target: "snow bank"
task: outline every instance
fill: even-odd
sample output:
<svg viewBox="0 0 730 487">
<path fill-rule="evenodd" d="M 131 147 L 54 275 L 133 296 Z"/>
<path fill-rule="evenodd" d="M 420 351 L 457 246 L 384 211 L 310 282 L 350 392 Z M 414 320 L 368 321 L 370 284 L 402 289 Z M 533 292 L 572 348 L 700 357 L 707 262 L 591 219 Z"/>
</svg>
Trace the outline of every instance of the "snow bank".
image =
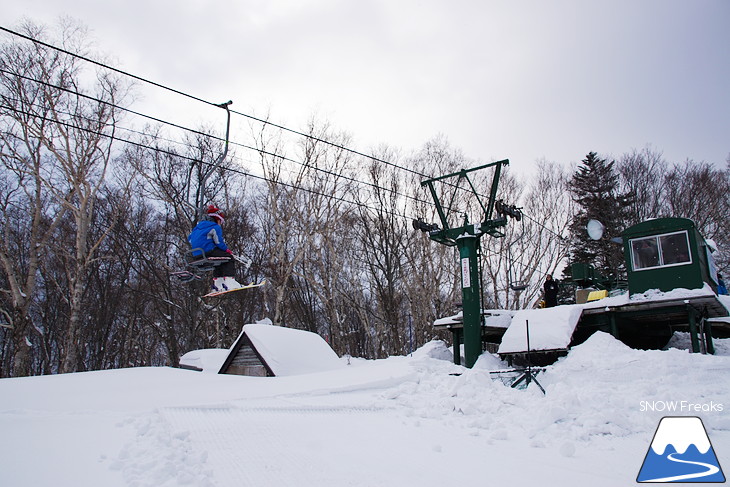
<svg viewBox="0 0 730 487">
<path fill-rule="evenodd" d="M 479 484 L 589 486 L 632 485 L 662 416 L 701 416 L 720 461 L 730 452 L 730 356 L 690 354 L 687 350 L 636 351 L 600 331 L 537 376 L 546 394 L 533 385 L 524 390 L 511 389 L 488 371 L 503 366 L 492 354 L 483 354 L 472 370 L 453 364 L 444 342 L 432 341 L 408 357 L 353 361 L 353 365 L 311 374 L 268 378 L 207 374 L 169 368 L 142 368 L 0 380 L 0 427 L 7 441 L 0 442 L 0 484 L 18 486 L 53 485 L 57 487 L 156 487 L 266 485 L 385 487 L 408 485 L 427 487 Z M 717 350 L 730 352 L 730 340 L 718 339 Z M 672 343 L 680 346 L 687 337 L 679 335 Z"/>
<path fill-rule="evenodd" d="M 536 377 L 546 391 L 545 396 L 533 385 L 523 392 L 506 386 L 482 368 L 462 369 L 460 375 L 447 376 L 448 368 L 434 361 L 418 363 L 417 379 L 400 384 L 384 394 L 384 398 L 397 404 L 410 417 L 437 420 L 446 425 L 465 428 L 473 435 L 484 435 L 493 441 L 506 442 L 520 439 L 537 448 L 554 448 L 567 454 L 583 451 L 589 444 L 604 447 L 619 438 L 628 438 L 640 433 L 649 441 L 659 418 L 668 414 L 664 407 L 677 407 L 675 414 L 698 414 L 697 407 L 708 425 L 715 430 L 730 431 L 730 421 L 723 413 L 723 408 L 730 408 L 730 391 L 719 383 L 726 383 L 724 377 L 730 370 L 730 357 L 692 354 L 685 350 L 645 351 L 631 349 L 607 333 L 597 332 L 582 344 L 571 349 L 568 355 Z M 486 364 L 500 366 L 490 354 L 482 354 Z M 718 340 L 720 350 L 730 340 Z M 649 406 L 657 404 L 659 409 L 650 411 Z"/>
<path fill-rule="evenodd" d="M 431 358 L 449 361 L 453 361 L 453 353 L 443 340 L 432 340 L 413 352 L 412 357 L 417 359 L 422 358 Z"/>
</svg>

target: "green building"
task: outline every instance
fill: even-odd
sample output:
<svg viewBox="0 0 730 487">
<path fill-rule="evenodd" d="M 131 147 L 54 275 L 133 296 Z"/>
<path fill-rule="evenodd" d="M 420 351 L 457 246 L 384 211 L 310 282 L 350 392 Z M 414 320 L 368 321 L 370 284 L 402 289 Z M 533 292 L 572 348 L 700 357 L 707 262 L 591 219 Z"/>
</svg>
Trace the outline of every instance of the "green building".
<svg viewBox="0 0 730 487">
<path fill-rule="evenodd" d="M 662 348 L 676 330 L 689 332 L 692 342 L 692 351 L 714 353 L 713 337 L 730 337 L 730 323 L 723 320 L 713 323 L 713 319 L 728 316 L 728 311 L 717 298 L 717 273 L 711 248 L 697 229 L 693 221 L 685 218 L 661 218 L 642 222 L 626 229 L 622 233 L 629 294 L 636 295 L 651 290 L 667 292 L 677 289 L 701 290 L 707 284 L 712 291 L 660 296 L 656 299 L 645 299 L 631 300 L 621 305 L 587 308 L 583 310 L 580 322 L 573 336 L 574 343 L 580 343 L 596 330 L 607 331 L 630 346 L 637 348 Z"/>
<path fill-rule="evenodd" d="M 685 218 L 661 218 L 642 222 L 627 229 L 622 233 L 630 294 L 639 294 L 651 289 L 657 289 L 661 291 L 670 291 L 677 288 L 698 289 L 707 284 L 717 293 L 717 272 L 712 255 L 712 250 L 697 229 L 693 221 Z"/>
</svg>

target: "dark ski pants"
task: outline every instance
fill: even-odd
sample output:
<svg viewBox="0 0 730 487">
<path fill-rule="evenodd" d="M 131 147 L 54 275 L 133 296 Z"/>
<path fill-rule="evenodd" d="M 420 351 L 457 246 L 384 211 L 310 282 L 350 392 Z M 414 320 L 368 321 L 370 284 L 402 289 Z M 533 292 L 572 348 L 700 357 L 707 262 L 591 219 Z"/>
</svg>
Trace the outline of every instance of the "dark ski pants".
<svg viewBox="0 0 730 487">
<path fill-rule="evenodd" d="M 214 268 L 213 273 L 214 277 L 235 277 L 235 262 L 232 256 L 228 253 L 218 248 L 214 248 L 214 249 L 206 253 L 206 257 L 214 257 L 219 258 L 224 257 L 228 259 Z"/>
</svg>

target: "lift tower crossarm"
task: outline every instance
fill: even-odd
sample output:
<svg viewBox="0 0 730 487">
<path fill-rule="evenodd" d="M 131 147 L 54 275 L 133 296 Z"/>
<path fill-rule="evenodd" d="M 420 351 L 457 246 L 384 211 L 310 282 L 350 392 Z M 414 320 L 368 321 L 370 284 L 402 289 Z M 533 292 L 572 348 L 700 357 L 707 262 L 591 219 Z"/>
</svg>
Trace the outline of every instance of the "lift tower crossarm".
<svg viewBox="0 0 730 487">
<path fill-rule="evenodd" d="M 456 172 L 430 179 L 421 182 L 422 187 L 427 186 L 433 198 L 441 224 L 441 229 L 430 232 L 430 239 L 449 246 L 456 246 L 456 239 L 464 233 L 480 234 L 486 233 L 496 237 L 505 236 L 497 228 L 506 224 L 506 218 L 502 217 L 494 220 L 491 219 L 494 210 L 499 180 L 502 166 L 509 164 L 509 159 L 503 160 Z M 444 210 L 435 188 L 434 183 L 456 177 L 466 179 L 477 200 L 484 214 L 481 225 L 469 225 L 465 223 L 463 227 L 452 228 L 448 221 L 448 215 Z M 490 167 L 495 167 L 489 198 L 486 206 L 468 175 L 472 172 L 485 169 Z M 454 191 L 458 190 L 458 184 Z"/>
</svg>

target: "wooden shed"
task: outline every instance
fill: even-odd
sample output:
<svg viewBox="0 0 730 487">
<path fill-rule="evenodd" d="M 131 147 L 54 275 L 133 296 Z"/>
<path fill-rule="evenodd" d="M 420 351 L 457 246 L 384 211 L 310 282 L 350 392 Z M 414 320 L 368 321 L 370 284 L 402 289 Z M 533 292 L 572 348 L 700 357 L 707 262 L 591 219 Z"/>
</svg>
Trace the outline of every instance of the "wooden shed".
<svg viewBox="0 0 730 487">
<path fill-rule="evenodd" d="M 246 334 L 242 333 L 234 344 L 222 366 L 219 373 L 226 374 L 265 377 L 275 375 L 264 358 L 258 351 Z"/>
<path fill-rule="evenodd" d="M 247 324 L 230 350 L 219 372 L 221 374 L 231 374 L 263 377 L 296 375 L 326 371 L 344 367 L 343 363 L 325 340 L 317 334 L 306 331 L 266 324 Z"/>
</svg>

